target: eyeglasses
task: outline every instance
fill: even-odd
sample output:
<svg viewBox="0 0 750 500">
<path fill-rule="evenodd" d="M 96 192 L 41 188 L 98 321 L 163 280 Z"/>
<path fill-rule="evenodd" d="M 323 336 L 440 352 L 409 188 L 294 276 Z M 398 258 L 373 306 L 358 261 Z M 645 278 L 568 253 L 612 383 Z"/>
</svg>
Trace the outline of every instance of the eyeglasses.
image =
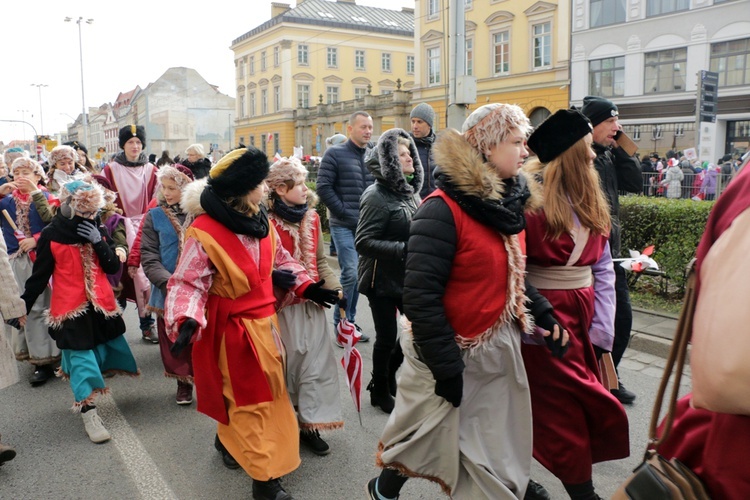
<svg viewBox="0 0 750 500">
<path fill-rule="evenodd" d="M 90 219 L 95 217 L 99 212 L 97 209 L 97 211 L 93 211 L 83 212 L 77 210 L 76 209 L 75 214 L 83 218 Z"/>
</svg>

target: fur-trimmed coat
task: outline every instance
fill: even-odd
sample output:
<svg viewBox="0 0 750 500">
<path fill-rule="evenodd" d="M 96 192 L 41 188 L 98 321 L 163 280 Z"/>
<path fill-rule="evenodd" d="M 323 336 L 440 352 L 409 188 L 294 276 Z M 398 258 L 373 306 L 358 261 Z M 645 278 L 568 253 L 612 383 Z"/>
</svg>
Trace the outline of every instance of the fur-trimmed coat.
<svg viewBox="0 0 750 500">
<path fill-rule="evenodd" d="M 421 201 L 419 195 L 424 177 L 418 150 L 407 131 L 396 128 L 384 133 L 366 163 L 376 182 L 365 190 L 360 201 L 360 214 L 355 237 L 355 247 L 360 256 L 358 264 L 358 291 L 367 296 L 389 297 L 400 299 L 403 291 L 404 267 L 411 220 Z M 415 172 L 410 182 L 402 174 L 398 152 L 398 138 L 407 138 Z"/>
<path fill-rule="evenodd" d="M 525 303 L 523 234 L 507 235 L 473 217 L 461 207 L 462 202 L 449 199 L 445 191 L 439 187 L 418 209 L 411 224 L 403 296 L 405 314 L 411 322 L 414 341 L 436 380 L 451 378 L 463 372 L 462 348 L 478 345 L 485 341 L 484 335 L 499 321 L 516 321 L 523 331 L 530 329 L 531 319 L 527 313 Z M 496 201 L 504 199 L 507 186 L 523 184 L 518 178 L 506 183 L 474 148 L 457 131 L 449 129 L 440 133 L 432 151 L 438 170 L 438 186 L 441 180 L 449 181 L 455 191 L 463 196 Z M 531 193 L 524 206 L 527 210 L 540 207 L 541 191 L 538 184 L 521 172 Z"/>
</svg>

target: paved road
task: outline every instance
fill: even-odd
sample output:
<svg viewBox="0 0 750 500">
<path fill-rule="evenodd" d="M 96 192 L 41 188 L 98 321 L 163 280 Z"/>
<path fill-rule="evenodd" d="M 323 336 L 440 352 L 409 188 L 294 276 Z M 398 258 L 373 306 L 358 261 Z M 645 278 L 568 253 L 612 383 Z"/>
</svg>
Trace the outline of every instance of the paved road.
<svg viewBox="0 0 750 500">
<path fill-rule="evenodd" d="M 26 382 L 32 371 L 27 364 L 19 364 L 21 382 L 0 391 L 0 431 L 4 441 L 17 447 L 18 457 L 0 468 L 0 499 L 112 499 L 209 499 L 214 498 L 237 499 L 250 497 L 251 480 L 241 471 L 225 469 L 212 445 L 216 426 L 210 419 L 196 412 L 194 406 L 180 407 L 174 403 L 175 382 L 164 377 L 157 346 L 143 343 L 139 337 L 136 318 L 131 305 L 125 315 L 129 331 L 127 336 L 142 372 L 139 379 L 111 378 L 112 398 L 99 404 L 101 415 L 114 438 L 109 443 L 94 445 L 87 439 L 80 416 L 68 412 L 73 397 L 66 382 L 56 380 L 34 389 Z M 330 456 L 318 457 L 303 449 L 301 467 L 284 480 L 295 498 L 311 500 L 365 498 L 363 484 L 377 473 L 374 463 L 376 445 L 387 416 L 371 406 L 365 392 L 361 427 L 343 383 L 341 398 L 345 412 L 346 429 L 327 436 L 332 449 Z M 637 403 L 627 409 L 630 421 L 631 458 L 595 466 L 594 482 L 601 496 L 609 497 L 641 458 L 644 448 L 653 395 L 658 385 L 663 359 L 645 352 L 629 351 L 622 365 L 622 379 L 638 396 Z M 401 499 L 432 499 L 441 497 L 438 489 L 424 479 L 407 482 Z M 554 498 L 567 498 L 559 482 L 535 463 L 532 476 L 547 486 Z M 368 332 L 374 332 L 368 308 L 363 297 L 357 321 Z M 369 373 L 372 347 L 370 343 L 361 345 L 365 366 L 365 373 Z"/>
</svg>

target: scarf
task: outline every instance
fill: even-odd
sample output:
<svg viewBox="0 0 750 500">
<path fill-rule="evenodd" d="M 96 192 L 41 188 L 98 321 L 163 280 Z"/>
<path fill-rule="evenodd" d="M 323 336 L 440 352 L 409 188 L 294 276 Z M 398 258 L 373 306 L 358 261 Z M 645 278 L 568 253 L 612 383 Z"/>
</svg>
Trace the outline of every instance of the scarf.
<svg viewBox="0 0 750 500">
<path fill-rule="evenodd" d="M 148 163 L 148 157 L 145 152 L 140 153 L 138 159 L 134 162 L 128 161 L 125 153 L 126 152 L 122 151 L 117 154 L 113 160 L 121 165 L 128 167 L 142 166 Z"/>
<path fill-rule="evenodd" d="M 525 227 L 524 206 L 531 194 L 524 177 L 519 175 L 514 178 L 504 180 L 505 188 L 505 195 L 503 199 L 497 200 L 482 199 L 472 195 L 468 195 L 458 190 L 446 175 L 439 173 L 436 177 L 437 185 L 471 217 L 483 224 L 494 228 L 503 234 L 512 235 L 520 233 Z"/>
<path fill-rule="evenodd" d="M 221 198 L 215 193 L 212 187 L 207 185 L 203 190 L 200 197 L 200 205 L 205 210 L 208 215 L 222 224 L 235 234 L 242 234 L 257 238 L 263 238 L 267 236 L 269 232 L 269 222 L 265 206 L 261 205 L 258 213 L 250 217 L 233 209 Z"/>
<path fill-rule="evenodd" d="M 86 219 L 76 215 L 71 219 L 65 218 L 59 210 L 58 212 L 50 223 L 45 229 L 45 235 L 52 241 L 66 245 L 83 244 L 90 243 L 89 240 L 77 234 L 77 230 L 78 226 L 81 222 L 86 221 L 93 223 L 98 227 L 102 224 L 98 216 L 94 219 Z"/>
<path fill-rule="evenodd" d="M 284 220 L 294 223 L 300 223 L 308 210 L 308 206 L 306 203 L 301 205 L 290 206 L 277 199 L 273 204 L 272 211 Z"/>
</svg>

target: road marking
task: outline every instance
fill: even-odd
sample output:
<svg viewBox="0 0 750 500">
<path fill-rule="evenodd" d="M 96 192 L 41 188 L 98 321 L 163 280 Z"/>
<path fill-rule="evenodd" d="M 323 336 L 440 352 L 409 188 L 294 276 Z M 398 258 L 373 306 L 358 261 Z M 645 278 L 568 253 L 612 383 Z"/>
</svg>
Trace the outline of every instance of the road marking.
<svg viewBox="0 0 750 500">
<path fill-rule="evenodd" d="M 143 499 L 154 500 L 177 500 L 177 497 L 158 470 L 157 466 L 119 410 L 112 396 L 98 399 L 97 409 L 112 437 L 112 440 L 120 454 L 130 475 L 133 479 Z"/>
</svg>

